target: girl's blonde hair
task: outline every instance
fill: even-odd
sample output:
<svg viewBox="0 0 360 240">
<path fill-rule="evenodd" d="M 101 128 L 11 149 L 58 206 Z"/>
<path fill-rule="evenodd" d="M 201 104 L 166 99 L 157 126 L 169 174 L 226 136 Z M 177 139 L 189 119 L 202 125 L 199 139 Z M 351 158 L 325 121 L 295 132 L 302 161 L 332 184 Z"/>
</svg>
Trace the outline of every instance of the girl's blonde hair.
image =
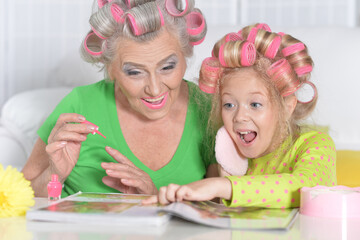
<svg viewBox="0 0 360 240">
<path fill-rule="evenodd" d="M 315 85 L 310 82 L 310 74 L 314 65 L 307 48 L 302 42 L 288 34 L 271 32 L 270 28 L 265 24 L 258 24 L 260 23 L 243 28 L 237 33 L 229 33 L 222 38 L 214 45 L 212 53 L 213 57 L 204 60 L 200 72 L 199 85 L 202 90 L 209 93 L 214 93 L 211 113 L 209 121 L 210 132 L 215 133 L 223 124 L 221 117 L 221 105 L 220 92 L 222 84 L 229 77 L 245 68 L 252 68 L 264 82 L 268 90 L 270 99 L 278 109 L 279 117 L 278 126 L 280 130 L 276 136 L 276 145 L 280 144 L 287 136 L 291 136 L 294 141 L 301 131 L 301 121 L 307 117 L 314 110 L 317 100 L 317 91 Z M 314 96 L 310 101 L 306 102 L 298 101 L 294 111 L 289 120 L 287 122 L 285 116 L 285 99 L 290 96 L 296 93 L 304 84 L 308 84 L 312 86 L 314 91 Z"/>
</svg>

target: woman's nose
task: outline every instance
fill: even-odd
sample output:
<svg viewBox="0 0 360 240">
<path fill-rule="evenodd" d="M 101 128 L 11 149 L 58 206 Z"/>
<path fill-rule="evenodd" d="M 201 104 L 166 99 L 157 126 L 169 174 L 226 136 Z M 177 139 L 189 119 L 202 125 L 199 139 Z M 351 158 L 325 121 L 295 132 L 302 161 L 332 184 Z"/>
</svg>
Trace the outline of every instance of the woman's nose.
<svg viewBox="0 0 360 240">
<path fill-rule="evenodd" d="M 160 95 L 161 93 L 161 82 L 159 78 L 154 75 L 153 75 L 151 76 L 150 77 L 147 86 L 147 93 L 152 96 L 155 97 Z"/>
</svg>

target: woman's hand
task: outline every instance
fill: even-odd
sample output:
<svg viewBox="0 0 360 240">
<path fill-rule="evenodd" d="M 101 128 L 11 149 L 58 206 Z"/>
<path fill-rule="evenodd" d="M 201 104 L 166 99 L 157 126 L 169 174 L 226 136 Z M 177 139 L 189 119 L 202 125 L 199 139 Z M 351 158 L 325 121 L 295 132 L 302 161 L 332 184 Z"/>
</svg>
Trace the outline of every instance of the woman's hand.
<svg viewBox="0 0 360 240">
<path fill-rule="evenodd" d="M 129 194 L 157 194 L 157 189 L 149 175 L 135 166 L 134 164 L 118 151 L 109 147 L 104 148 L 118 163 L 114 163 L 104 162 L 100 165 L 106 170 L 107 175 L 103 179 L 104 184 L 121 192 Z"/>
<path fill-rule="evenodd" d="M 160 188 L 158 195 L 150 197 L 142 202 L 144 204 L 151 204 L 159 202 L 161 204 L 168 204 L 172 202 L 187 200 L 190 201 L 202 201 L 211 200 L 217 197 L 227 199 L 231 198 L 232 191 L 231 182 L 226 178 L 222 178 L 218 177 L 216 178 L 208 178 L 185 185 L 180 186 L 176 184 L 172 184 Z"/>
<path fill-rule="evenodd" d="M 219 164 L 218 165 L 218 173 L 220 177 L 231 176 L 231 174 L 230 174 L 224 170 L 222 166 Z"/>
<path fill-rule="evenodd" d="M 82 142 L 86 140 L 88 134 L 94 131 L 94 126 L 87 124 L 73 124 L 76 123 L 80 123 L 86 120 L 84 116 L 74 113 L 65 113 L 60 115 L 56 123 L 49 136 L 48 140 L 48 144 L 46 147 L 46 151 L 50 158 L 50 169 L 52 173 L 58 174 L 60 182 L 64 182 L 65 180 L 71 172 L 77 161 L 79 157 L 80 150 Z"/>
</svg>

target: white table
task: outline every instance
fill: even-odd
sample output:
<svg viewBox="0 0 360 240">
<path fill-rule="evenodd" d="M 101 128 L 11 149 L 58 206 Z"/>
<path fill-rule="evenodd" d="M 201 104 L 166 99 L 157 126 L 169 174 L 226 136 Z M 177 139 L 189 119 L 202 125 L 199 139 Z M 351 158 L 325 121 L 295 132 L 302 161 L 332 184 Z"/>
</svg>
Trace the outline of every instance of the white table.
<svg viewBox="0 0 360 240">
<path fill-rule="evenodd" d="M 270 239 L 283 240 L 309 239 L 314 240 L 322 239 L 327 240 L 336 240 L 340 239 L 345 240 L 360 240 L 360 219 L 354 220 L 329 219 L 309 217 L 304 215 L 299 215 L 291 229 L 287 232 L 271 231 L 235 231 L 213 228 L 208 227 L 184 221 L 174 217 L 169 224 L 159 228 L 148 228 L 140 226 L 135 228 L 97 225 L 58 223 L 52 223 L 27 221 L 25 217 L 17 217 L 0 219 L 0 240 L 56 240 L 60 239 L 73 240 L 93 240 L 97 239 L 112 240 L 129 239 L 133 240 L 162 239 L 200 240 L 219 239 L 223 240 L 232 239 L 248 239 L 255 240 L 259 239 L 266 240 Z M 47 205 L 47 199 L 41 198 L 35 198 L 35 208 Z"/>
</svg>

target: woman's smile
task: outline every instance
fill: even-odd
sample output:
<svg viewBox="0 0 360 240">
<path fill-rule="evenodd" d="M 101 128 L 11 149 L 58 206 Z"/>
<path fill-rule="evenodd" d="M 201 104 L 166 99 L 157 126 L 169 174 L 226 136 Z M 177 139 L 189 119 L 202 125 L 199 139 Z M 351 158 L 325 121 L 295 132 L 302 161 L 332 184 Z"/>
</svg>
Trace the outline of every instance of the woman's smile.
<svg viewBox="0 0 360 240">
<path fill-rule="evenodd" d="M 168 92 L 165 93 L 157 97 L 149 97 L 140 99 L 142 100 L 142 101 L 148 108 L 153 109 L 159 109 L 163 107 L 166 103 L 167 102 Z"/>
</svg>

